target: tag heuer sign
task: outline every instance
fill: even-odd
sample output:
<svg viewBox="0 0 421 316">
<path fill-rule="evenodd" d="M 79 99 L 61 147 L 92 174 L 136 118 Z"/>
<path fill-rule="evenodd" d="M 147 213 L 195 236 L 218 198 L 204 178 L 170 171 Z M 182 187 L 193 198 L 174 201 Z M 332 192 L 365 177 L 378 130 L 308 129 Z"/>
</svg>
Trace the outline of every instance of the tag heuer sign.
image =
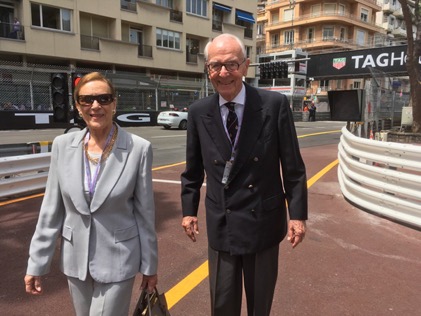
<svg viewBox="0 0 421 316">
<path fill-rule="evenodd" d="M 339 69 L 343 68 L 346 64 L 346 58 L 337 58 L 333 59 L 333 67 L 339 70 Z"/>
</svg>

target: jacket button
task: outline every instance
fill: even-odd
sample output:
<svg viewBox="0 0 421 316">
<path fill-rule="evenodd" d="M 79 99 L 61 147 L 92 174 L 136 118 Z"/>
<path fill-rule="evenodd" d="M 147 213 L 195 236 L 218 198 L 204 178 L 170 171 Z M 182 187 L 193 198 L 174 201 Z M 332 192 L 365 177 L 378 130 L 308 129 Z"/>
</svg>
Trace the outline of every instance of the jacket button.
<svg viewBox="0 0 421 316">
<path fill-rule="evenodd" d="M 255 157 L 253 158 L 254 162 L 258 162 L 259 160 L 259 158 L 257 157 Z"/>
<path fill-rule="evenodd" d="M 231 210 L 230 209 L 226 209 L 226 213 L 229 214 L 231 213 Z"/>
<path fill-rule="evenodd" d="M 248 187 L 250 189 L 252 189 L 254 187 L 251 183 Z"/>
<path fill-rule="evenodd" d="M 255 212 L 254 208 L 253 210 L 252 208 L 251 212 Z"/>
<path fill-rule="evenodd" d="M 214 164 L 217 165 L 218 163 L 218 161 L 216 160 L 214 160 Z"/>
</svg>

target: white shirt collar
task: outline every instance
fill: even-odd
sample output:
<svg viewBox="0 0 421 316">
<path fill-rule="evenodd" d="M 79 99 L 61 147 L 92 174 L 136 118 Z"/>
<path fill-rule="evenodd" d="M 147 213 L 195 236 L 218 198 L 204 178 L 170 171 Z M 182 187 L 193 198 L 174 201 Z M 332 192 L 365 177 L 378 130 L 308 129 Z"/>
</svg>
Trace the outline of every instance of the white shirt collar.
<svg viewBox="0 0 421 316">
<path fill-rule="evenodd" d="M 234 102 L 238 104 L 245 104 L 245 99 L 246 93 L 244 84 L 242 84 L 242 88 L 241 90 L 237 95 L 231 102 Z M 228 102 L 230 101 L 225 100 L 220 94 L 219 96 L 219 104 L 220 106 Z"/>
</svg>

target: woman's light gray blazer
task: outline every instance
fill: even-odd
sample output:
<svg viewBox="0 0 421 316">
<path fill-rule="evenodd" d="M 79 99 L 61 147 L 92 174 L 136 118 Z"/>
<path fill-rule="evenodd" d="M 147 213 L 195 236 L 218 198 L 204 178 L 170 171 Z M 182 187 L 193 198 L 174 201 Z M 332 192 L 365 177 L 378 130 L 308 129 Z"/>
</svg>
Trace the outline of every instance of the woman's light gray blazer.
<svg viewBox="0 0 421 316">
<path fill-rule="evenodd" d="M 90 206 L 84 197 L 84 155 L 83 151 L 85 130 L 59 136 L 53 141 L 51 162 L 45 195 L 43 200 L 35 233 L 31 241 L 27 274 L 37 276 L 48 274 L 56 245 L 57 238 L 61 235 L 61 269 L 65 275 L 85 280 L 88 273 L 97 281 L 105 283 L 118 282 L 131 278 L 138 272 L 147 275 L 157 274 L 157 241 L 155 229 L 155 213 L 152 183 L 152 146 L 149 142 L 118 127 L 118 136 L 112 152 L 108 158 L 99 178 Z"/>
</svg>

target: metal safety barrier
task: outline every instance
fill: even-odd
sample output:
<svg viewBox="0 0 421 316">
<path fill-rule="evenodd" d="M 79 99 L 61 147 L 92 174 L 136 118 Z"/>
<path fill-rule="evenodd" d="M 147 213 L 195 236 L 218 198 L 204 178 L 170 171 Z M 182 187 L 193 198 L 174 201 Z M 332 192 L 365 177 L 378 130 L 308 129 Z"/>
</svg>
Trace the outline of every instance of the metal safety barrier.
<svg viewBox="0 0 421 316">
<path fill-rule="evenodd" d="M 37 154 L 23 155 L 18 156 L 4 157 L 0 157 L 0 198 L 15 196 L 29 193 L 35 191 L 45 189 L 51 157 L 51 153 L 41 153 Z"/>
<path fill-rule="evenodd" d="M 368 139 L 360 138 L 354 135 L 344 127 L 342 131 L 341 139 L 338 148 L 339 165 L 338 170 L 338 178 L 342 193 L 348 200 L 361 208 L 402 223 L 421 228 L 421 146 L 389 142 L 384 142 Z"/>
</svg>

